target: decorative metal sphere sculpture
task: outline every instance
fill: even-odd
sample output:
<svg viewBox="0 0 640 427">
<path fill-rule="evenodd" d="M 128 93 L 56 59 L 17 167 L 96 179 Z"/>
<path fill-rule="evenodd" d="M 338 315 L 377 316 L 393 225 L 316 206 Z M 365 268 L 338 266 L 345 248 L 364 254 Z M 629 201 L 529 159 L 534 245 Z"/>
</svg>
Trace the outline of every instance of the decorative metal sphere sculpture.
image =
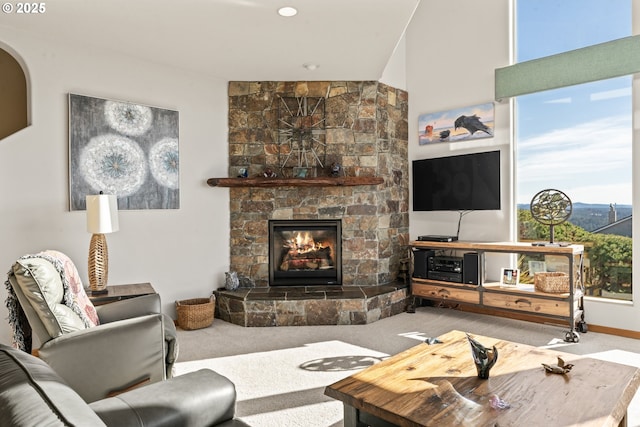
<svg viewBox="0 0 640 427">
<path fill-rule="evenodd" d="M 546 189 L 537 193 L 532 199 L 530 205 L 530 211 L 533 218 L 540 223 L 550 227 L 550 243 L 554 244 L 554 226 L 562 223 L 566 221 L 570 218 L 572 211 L 572 203 L 568 196 L 560 190 L 552 189 Z"/>
</svg>

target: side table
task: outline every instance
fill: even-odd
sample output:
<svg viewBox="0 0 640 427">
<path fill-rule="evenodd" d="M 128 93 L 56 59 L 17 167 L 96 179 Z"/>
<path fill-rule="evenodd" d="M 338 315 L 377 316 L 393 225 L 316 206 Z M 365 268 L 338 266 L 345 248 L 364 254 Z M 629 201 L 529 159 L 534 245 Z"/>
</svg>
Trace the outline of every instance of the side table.
<svg viewBox="0 0 640 427">
<path fill-rule="evenodd" d="M 150 283 L 139 283 L 135 284 L 109 285 L 106 293 L 92 295 L 91 291 L 87 289 L 87 294 L 94 305 L 95 306 L 103 305 L 122 300 L 156 293 L 156 292 Z"/>
</svg>

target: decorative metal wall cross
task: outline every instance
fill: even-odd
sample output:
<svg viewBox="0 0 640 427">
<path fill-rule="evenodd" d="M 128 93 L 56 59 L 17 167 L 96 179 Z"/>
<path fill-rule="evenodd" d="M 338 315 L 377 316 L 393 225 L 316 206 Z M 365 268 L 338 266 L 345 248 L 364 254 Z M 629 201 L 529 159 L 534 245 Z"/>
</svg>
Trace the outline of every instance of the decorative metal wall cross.
<svg viewBox="0 0 640 427">
<path fill-rule="evenodd" d="M 290 167 L 297 169 L 303 169 L 305 175 L 293 174 L 297 176 L 305 176 L 308 169 L 320 167 L 324 167 L 326 156 L 325 105 L 325 97 L 280 97 L 280 102 L 278 110 L 278 129 L 279 161 L 281 170 Z"/>
</svg>

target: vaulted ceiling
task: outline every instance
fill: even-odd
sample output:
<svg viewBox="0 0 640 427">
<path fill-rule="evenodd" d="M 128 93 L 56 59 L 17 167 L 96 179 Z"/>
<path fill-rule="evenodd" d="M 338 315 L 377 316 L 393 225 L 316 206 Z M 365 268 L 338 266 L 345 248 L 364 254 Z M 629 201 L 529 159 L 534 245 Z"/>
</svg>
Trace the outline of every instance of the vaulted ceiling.
<svg viewBox="0 0 640 427">
<path fill-rule="evenodd" d="M 8 13 L 0 14 L 0 26 L 37 34 L 48 40 L 93 48 L 106 49 L 164 65 L 174 66 L 228 80 L 378 80 L 410 20 L 420 0 L 57 0 L 45 2 L 45 13 L 30 16 Z M 280 17 L 276 11 L 283 6 L 292 6 L 298 9 L 297 15 L 289 18 Z M 317 68 L 309 71 L 303 64 L 314 64 Z"/>
</svg>

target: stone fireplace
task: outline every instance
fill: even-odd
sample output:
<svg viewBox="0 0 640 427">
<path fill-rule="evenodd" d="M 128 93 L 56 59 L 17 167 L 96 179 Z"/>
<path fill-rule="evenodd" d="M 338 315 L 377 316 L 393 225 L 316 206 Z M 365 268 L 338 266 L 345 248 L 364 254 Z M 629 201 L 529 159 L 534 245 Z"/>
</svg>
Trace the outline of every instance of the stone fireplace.
<svg viewBox="0 0 640 427">
<path fill-rule="evenodd" d="M 218 315 L 226 320 L 247 326 L 294 324 L 366 323 L 404 310 L 406 287 L 396 281 L 400 258 L 405 253 L 402 242 L 408 242 L 408 97 L 406 92 L 375 81 L 334 81 L 330 82 L 229 82 L 229 177 L 236 177 L 245 171 L 249 178 L 274 179 L 265 185 L 230 185 L 230 269 L 254 283 L 254 288 L 218 292 Z M 290 280 L 282 286 L 273 286 L 269 247 L 270 222 L 295 220 L 314 221 L 340 221 L 340 284 Z M 307 133 L 320 142 L 314 156 L 318 160 L 298 183 L 289 179 L 298 177 L 291 153 L 293 145 L 283 144 L 282 136 L 301 135 L 305 132 L 282 132 L 282 123 L 290 126 L 293 120 L 282 120 L 284 98 L 294 100 L 283 111 L 293 110 L 292 106 L 311 106 L 308 123 L 323 124 Z M 340 177 L 379 177 L 382 184 L 348 185 L 325 184 Z M 318 114 L 321 97 L 323 116 L 319 119 L 311 114 Z M 329 165 L 339 165 L 339 176 L 332 170 Z"/>
</svg>

